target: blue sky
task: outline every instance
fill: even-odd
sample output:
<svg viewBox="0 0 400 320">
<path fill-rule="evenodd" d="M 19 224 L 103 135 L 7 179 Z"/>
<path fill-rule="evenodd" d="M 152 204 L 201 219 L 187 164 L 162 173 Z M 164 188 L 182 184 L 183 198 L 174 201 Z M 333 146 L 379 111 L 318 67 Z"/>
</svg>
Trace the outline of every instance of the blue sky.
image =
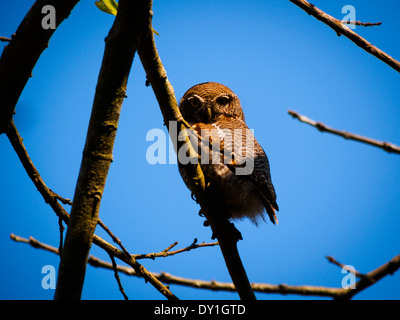
<svg viewBox="0 0 400 320">
<path fill-rule="evenodd" d="M 400 78 L 397 72 L 287 1 L 194 1 L 174 2 L 162 0 L 154 2 L 153 27 L 161 35 L 156 37 L 158 50 L 178 100 L 191 85 L 206 81 L 220 82 L 231 88 L 240 98 L 248 124 L 268 155 L 280 210 L 278 214 L 279 225 L 261 224 L 257 227 L 247 220 L 235 223 L 245 239 L 238 246 L 250 281 L 275 284 L 308 285 L 340 287 L 343 276 L 341 269 L 327 262 L 325 256 L 330 255 L 366 274 L 399 254 L 400 200 L 400 157 L 376 148 L 323 133 L 290 117 L 286 112 L 291 109 L 330 126 L 400 145 Z M 47 186 L 65 198 L 73 197 L 106 36 L 114 17 L 98 10 L 92 1 L 81 1 L 51 38 L 18 102 L 14 119 L 30 155 Z M 111 166 L 100 210 L 100 218 L 116 234 L 131 253 L 159 252 L 178 240 L 178 248 L 190 245 L 195 237 L 200 242 L 211 242 L 211 233 L 198 215 L 198 208 L 179 175 L 176 164 L 148 164 L 145 152 L 153 142 L 145 140 L 147 132 L 155 127 L 165 131 L 161 114 L 151 88 L 145 86 L 146 77 L 139 60 L 135 57 L 122 110 L 114 151 L 114 161 Z M 23 237 L 32 237 L 57 247 L 59 237 L 57 217 L 45 203 L 26 174 L 6 136 L 0 137 L 0 175 L 3 182 L 0 186 L 2 221 L 0 228 L 0 247 L 4 256 L 0 265 L 0 299 L 53 299 L 54 290 L 41 288 L 42 267 L 48 264 L 58 268 L 59 258 L 53 254 L 10 241 L 10 232 Z M 343 18 L 342 7 L 350 3 L 356 10 L 356 19 L 366 22 L 382 22 L 382 26 L 366 28 L 357 27 L 355 31 L 372 43 L 395 58 L 400 59 L 397 18 L 400 6 L 397 1 L 314 1 L 315 6 L 338 18 Z M 165 272 L 192 279 L 230 281 L 219 247 L 199 249 L 171 257 L 140 262 L 150 271 Z M 82 299 L 122 299 L 112 272 L 88 266 Z M 34 1 L 16 0 L 0 3 L 0 36 L 10 37 Z M 354 299 L 400 299 L 400 272 L 384 279 L 358 295 Z M 150 285 L 142 280 L 119 275 L 129 299 L 165 299 Z M 193 289 L 172 285 L 170 290 L 183 299 L 237 299 L 237 294 Z M 304 297 L 257 294 L 258 299 L 302 299 Z M 108 255 L 93 245 L 91 254 L 108 261 Z M 97 230 L 97 234 L 108 239 L 104 232 Z"/>
</svg>

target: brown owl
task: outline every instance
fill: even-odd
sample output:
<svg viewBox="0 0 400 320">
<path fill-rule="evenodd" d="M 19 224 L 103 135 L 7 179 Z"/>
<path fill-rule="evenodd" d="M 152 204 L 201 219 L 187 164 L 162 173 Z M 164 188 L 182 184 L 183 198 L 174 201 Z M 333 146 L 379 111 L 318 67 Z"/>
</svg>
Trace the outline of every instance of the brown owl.
<svg viewBox="0 0 400 320">
<path fill-rule="evenodd" d="M 278 209 L 274 187 L 271 181 L 269 162 L 263 149 L 256 140 L 251 130 L 247 127 L 239 98 L 227 87 L 221 84 L 213 82 L 206 82 L 191 87 L 182 97 L 179 108 L 184 118 L 192 127 L 195 131 L 189 133 L 192 144 L 199 155 L 200 164 L 206 180 L 207 186 L 212 192 L 213 200 L 221 206 L 231 219 L 241 219 L 248 216 L 256 225 L 260 217 L 264 219 L 265 210 L 273 223 L 278 222 L 275 213 Z M 181 175 L 190 190 L 190 185 L 182 167 L 183 163 L 178 155 L 178 162 Z"/>
</svg>

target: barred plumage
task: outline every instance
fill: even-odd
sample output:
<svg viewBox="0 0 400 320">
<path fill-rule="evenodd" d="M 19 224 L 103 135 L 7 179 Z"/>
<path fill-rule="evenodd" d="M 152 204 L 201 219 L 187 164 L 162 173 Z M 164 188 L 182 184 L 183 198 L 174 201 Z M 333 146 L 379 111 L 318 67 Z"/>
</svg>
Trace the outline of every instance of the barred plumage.
<svg viewBox="0 0 400 320">
<path fill-rule="evenodd" d="M 191 134 L 191 140 L 201 157 L 200 164 L 208 183 L 212 185 L 215 191 L 215 196 L 229 212 L 230 218 L 237 219 L 248 217 L 257 224 L 259 218 L 264 219 L 264 209 L 273 223 L 277 222 L 275 211 L 279 210 L 276 201 L 275 190 L 271 180 L 269 162 L 263 149 L 245 123 L 244 116 L 238 97 L 227 87 L 221 84 L 213 82 L 206 82 L 192 87 L 185 93 L 180 102 L 180 109 L 183 116 L 191 125 L 196 132 Z M 180 173 L 187 186 L 190 186 L 180 164 Z"/>
</svg>

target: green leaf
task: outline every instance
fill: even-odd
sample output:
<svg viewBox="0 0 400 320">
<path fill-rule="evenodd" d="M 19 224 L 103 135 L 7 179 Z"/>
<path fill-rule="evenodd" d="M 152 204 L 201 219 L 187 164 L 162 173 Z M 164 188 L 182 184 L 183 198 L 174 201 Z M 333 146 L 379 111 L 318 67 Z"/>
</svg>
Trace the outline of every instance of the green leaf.
<svg viewBox="0 0 400 320">
<path fill-rule="evenodd" d="M 100 1 L 95 1 L 95 5 L 102 11 L 116 16 L 118 9 L 118 4 L 116 1 L 112 0 L 98 0 Z"/>
<path fill-rule="evenodd" d="M 116 1 L 112 0 L 97 0 L 99 1 L 95 1 L 95 5 L 102 11 L 116 16 L 118 9 L 118 4 Z M 152 28 L 153 33 L 159 36 L 159 33 L 155 30 Z"/>
</svg>

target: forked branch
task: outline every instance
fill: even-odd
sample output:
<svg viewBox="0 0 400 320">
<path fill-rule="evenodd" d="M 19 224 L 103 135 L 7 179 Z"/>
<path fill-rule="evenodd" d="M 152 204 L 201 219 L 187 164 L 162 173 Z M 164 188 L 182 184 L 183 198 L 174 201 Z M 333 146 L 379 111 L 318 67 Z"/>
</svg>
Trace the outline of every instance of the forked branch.
<svg viewBox="0 0 400 320">
<path fill-rule="evenodd" d="M 330 297 L 336 299 L 350 299 L 355 295 L 376 283 L 385 276 L 394 274 L 400 267 L 400 255 L 397 255 L 388 262 L 366 274 L 363 274 L 359 281 L 355 282 L 355 288 L 339 288 L 319 286 L 310 286 L 306 285 L 300 286 L 295 286 L 283 284 L 276 285 L 263 283 L 252 283 L 251 285 L 254 292 L 274 294 L 281 294 L 285 295 L 290 294 L 305 296 L 311 296 Z M 236 290 L 234 283 L 226 283 L 213 280 L 209 281 L 195 279 L 191 279 L 175 276 L 168 273 L 152 273 L 153 276 L 165 284 L 173 284 L 200 289 L 216 291 L 222 291 L 235 292 Z M 130 276 L 143 277 L 133 269 L 125 266 L 117 265 L 115 269 L 113 264 L 95 257 L 91 255 L 88 260 L 88 264 L 92 266 L 111 270 L 115 270 Z M 53 253 L 58 254 L 57 248 L 40 242 L 33 238 L 26 239 L 12 234 L 11 239 L 17 242 L 25 243 L 37 248 L 45 250 Z"/>
<path fill-rule="evenodd" d="M 206 181 L 198 161 L 194 162 L 190 161 L 184 168 L 186 176 L 190 177 L 191 185 L 191 189 L 200 205 L 203 213 L 209 222 L 214 234 L 217 238 L 229 272 L 233 282 L 241 299 L 251 300 L 255 300 L 255 296 L 253 292 L 240 258 L 236 244 L 239 238 L 230 236 L 234 233 L 238 233 L 234 226 L 228 220 L 216 219 L 220 212 L 216 212 L 216 207 L 212 207 L 208 202 L 203 200 L 208 191 L 206 187 Z M 179 110 L 177 101 L 172 86 L 168 80 L 167 75 L 157 51 L 154 39 L 151 15 L 149 21 L 147 35 L 141 42 L 138 52 L 142 63 L 147 75 L 147 80 L 151 85 L 159 104 L 159 106 L 164 118 L 164 122 L 167 126 L 173 142 L 177 141 L 175 148 L 176 151 L 184 144 L 194 151 L 192 152 L 197 155 L 192 146 L 188 136 L 183 142 L 176 139 L 178 132 L 184 132 L 188 126 L 185 122 Z M 169 125 L 171 121 L 175 121 L 177 124 L 175 133 Z"/>
<path fill-rule="evenodd" d="M 35 185 L 45 201 L 49 204 L 58 217 L 68 225 L 69 223 L 69 213 L 60 205 L 58 201 L 60 197 L 50 189 L 47 187 L 33 163 L 23 143 L 23 140 L 13 122 L 11 120 L 11 124 L 7 130 L 7 135 L 23 166 L 29 177 Z M 163 294 L 168 297 L 170 294 L 168 289 L 158 281 L 154 281 L 154 277 L 152 273 L 148 272 L 143 266 L 138 263 L 134 257 L 129 254 L 128 255 L 123 251 L 118 249 L 103 239 L 96 235 L 93 235 L 93 243 L 100 247 L 108 253 L 113 255 L 126 263 L 145 279 L 149 281 L 154 286 Z M 36 248 L 34 240 L 29 243 Z M 59 249 L 55 248 L 57 254 Z"/>
<path fill-rule="evenodd" d="M 113 25 L 106 39 L 105 51 L 99 76 L 81 165 L 64 246 L 59 268 L 55 299 L 80 299 L 85 275 L 87 259 L 98 220 L 100 204 L 109 168 L 112 161 L 112 154 L 120 112 L 125 95 L 128 78 L 135 53 L 138 47 L 146 26 L 146 18 L 151 9 L 151 1 L 138 1 L 120 0 L 118 12 Z M 170 299 L 177 299 L 169 290 L 150 274 L 146 274 L 146 279 L 163 294 Z M 135 258 L 123 253 L 126 258 L 131 260 L 136 271 L 142 274 L 142 267 L 136 263 Z"/>
<path fill-rule="evenodd" d="M 356 33 L 339 20 L 327 14 L 312 4 L 305 0 L 289 0 L 293 3 L 298 6 L 310 15 L 321 21 L 330 27 L 335 30 L 338 35 L 342 34 L 353 42 L 358 46 L 379 59 L 400 73 L 400 62 L 396 60 L 392 57 L 378 48 Z"/>
</svg>

